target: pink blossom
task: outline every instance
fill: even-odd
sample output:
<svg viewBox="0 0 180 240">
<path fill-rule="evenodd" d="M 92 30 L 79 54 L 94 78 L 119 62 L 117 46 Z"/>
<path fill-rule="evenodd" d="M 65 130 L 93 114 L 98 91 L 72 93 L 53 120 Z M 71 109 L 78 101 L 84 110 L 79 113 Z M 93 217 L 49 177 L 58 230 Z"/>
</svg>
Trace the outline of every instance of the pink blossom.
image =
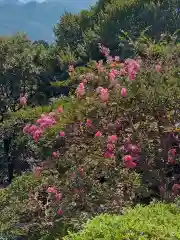
<svg viewBox="0 0 180 240">
<path fill-rule="evenodd" d="M 123 153 L 127 153 L 127 150 L 124 145 L 120 147 L 120 151 Z"/>
<path fill-rule="evenodd" d="M 175 184 L 172 186 L 172 191 L 175 192 L 173 193 L 177 195 L 180 191 L 180 184 Z"/>
<path fill-rule="evenodd" d="M 96 131 L 95 137 L 101 137 L 102 135 L 102 134 L 99 130 L 97 133 Z"/>
<path fill-rule="evenodd" d="M 52 153 L 53 157 L 57 157 L 57 152 L 54 152 Z"/>
<path fill-rule="evenodd" d="M 109 76 L 110 80 L 112 80 L 121 73 L 117 70 L 115 69 L 113 69 L 109 72 Z"/>
<path fill-rule="evenodd" d="M 129 151 L 133 153 L 138 154 L 140 153 L 140 150 L 138 146 L 136 145 L 130 144 L 127 146 Z"/>
<path fill-rule="evenodd" d="M 155 66 L 155 70 L 158 72 L 161 72 L 162 67 L 160 66 L 162 65 L 158 64 Z"/>
<path fill-rule="evenodd" d="M 63 113 L 63 107 L 61 105 L 58 109 L 58 113 Z"/>
<path fill-rule="evenodd" d="M 122 88 L 121 91 L 121 95 L 122 97 L 126 97 L 127 95 L 127 89 L 126 88 Z"/>
<path fill-rule="evenodd" d="M 131 155 L 126 155 L 123 157 L 123 161 L 126 168 L 132 168 L 136 167 L 136 163 L 133 162 L 133 159 Z"/>
<path fill-rule="evenodd" d="M 100 92 L 100 98 L 103 102 L 107 102 L 109 98 L 109 90 L 106 88 L 102 88 Z"/>
<path fill-rule="evenodd" d="M 173 158 L 172 156 L 168 156 L 168 163 L 171 164 L 175 164 L 176 162 Z"/>
<path fill-rule="evenodd" d="M 132 168 L 136 167 L 136 163 L 135 163 L 132 161 L 127 161 L 129 162 L 125 162 L 124 164 L 126 168 Z"/>
<path fill-rule="evenodd" d="M 57 214 L 61 216 L 63 213 L 62 209 L 58 209 Z"/>
<path fill-rule="evenodd" d="M 167 152 L 170 154 L 174 157 L 176 154 L 176 149 L 174 148 L 175 149 L 171 149 Z"/>
<path fill-rule="evenodd" d="M 76 91 L 77 98 L 78 97 L 80 98 L 85 95 L 85 88 L 84 83 L 80 83 L 77 88 Z"/>
<path fill-rule="evenodd" d="M 131 59 L 127 59 L 125 62 L 125 64 L 129 67 L 127 68 L 131 68 L 131 69 L 136 71 L 139 70 L 140 66 L 139 62 L 135 61 L 137 60 Z"/>
<path fill-rule="evenodd" d="M 55 187 L 48 187 L 47 190 L 48 193 L 52 193 L 57 194 L 57 191 Z"/>
<path fill-rule="evenodd" d="M 66 136 L 65 135 L 65 132 L 62 131 L 58 134 L 62 137 Z"/>
<path fill-rule="evenodd" d="M 86 126 L 90 127 L 91 125 L 92 127 L 92 120 L 91 119 L 87 119 L 86 124 Z"/>
<path fill-rule="evenodd" d="M 19 102 L 20 100 L 20 105 L 24 106 L 25 105 L 27 104 L 27 98 L 24 96 L 20 97 L 20 98 Z"/>
<path fill-rule="evenodd" d="M 134 80 L 136 76 L 136 72 L 135 71 L 131 71 L 130 73 L 129 71 L 129 78 L 132 82 Z"/>
<path fill-rule="evenodd" d="M 60 193 L 56 193 L 55 196 L 56 200 L 59 201 L 62 199 L 62 194 Z"/>
<path fill-rule="evenodd" d="M 31 125 L 32 124 L 27 124 L 23 129 L 24 134 L 25 133 L 29 133 L 29 132 Z"/>
<path fill-rule="evenodd" d="M 109 143 L 108 142 L 107 147 L 108 151 L 112 152 L 114 150 L 115 146 L 113 144 Z"/>
<path fill-rule="evenodd" d="M 110 72 L 109 74 L 109 78 L 110 80 L 114 80 L 116 76 L 113 72 Z"/>
<path fill-rule="evenodd" d="M 107 61 L 106 59 L 107 64 L 111 64 L 113 61 L 113 60 L 112 56 L 107 56 Z"/>
<path fill-rule="evenodd" d="M 35 125 L 32 125 L 28 124 L 24 127 L 23 132 L 29 134 L 33 137 L 33 138 L 35 142 L 37 142 L 43 133 L 43 130 L 39 127 Z"/>
<path fill-rule="evenodd" d="M 129 162 L 127 161 L 131 162 L 133 160 L 131 155 L 125 155 L 123 158 L 124 163 L 125 162 Z"/>
<path fill-rule="evenodd" d="M 102 54 L 107 57 L 108 57 L 110 53 L 110 49 L 105 47 L 106 46 L 104 46 L 100 44 L 99 45 L 99 49 Z"/>
<path fill-rule="evenodd" d="M 118 62 L 120 61 L 120 57 L 119 56 L 115 56 L 114 59 L 117 63 Z"/>
<path fill-rule="evenodd" d="M 108 136 L 108 142 L 111 143 L 115 143 L 117 140 L 117 136 L 115 135 L 110 135 L 112 136 Z"/>
<path fill-rule="evenodd" d="M 42 115 L 41 118 L 38 119 L 37 122 L 40 126 L 40 128 L 44 129 L 53 125 L 57 122 L 56 121 L 54 117 L 55 116 L 49 115 Z"/>
<path fill-rule="evenodd" d="M 104 157 L 107 158 L 114 158 L 115 156 L 113 152 L 107 151 L 104 153 Z"/>
<path fill-rule="evenodd" d="M 139 70 L 140 66 L 139 62 L 136 61 L 132 59 L 127 59 L 125 62 L 128 75 L 130 80 L 134 80 Z"/>
<path fill-rule="evenodd" d="M 39 128 L 40 129 L 38 129 L 35 131 L 34 131 L 32 136 L 35 142 L 37 142 L 42 135 L 43 134 L 43 130 Z"/>
</svg>

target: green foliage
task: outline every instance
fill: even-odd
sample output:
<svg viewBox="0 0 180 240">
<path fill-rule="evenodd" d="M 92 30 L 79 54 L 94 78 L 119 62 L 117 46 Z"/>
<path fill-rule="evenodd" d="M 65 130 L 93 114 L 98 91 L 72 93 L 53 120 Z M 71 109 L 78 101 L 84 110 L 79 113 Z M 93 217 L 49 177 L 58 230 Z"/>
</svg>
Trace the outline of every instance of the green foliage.
<svg viewBox="0 0 180 240">
<path fill-rule="evenodd" d="M 180 212 L 178 208 L 174 205 L 160 203 L 156 203 L 145 207 L 141 206 L 137 206 L 133 209 L 130 209 L 121 216 L 113 215 L 101 215 L 93 219 L 86 224 L 81 232 L 74 234 L 69 234 L 69 236 L 65 237 L 64 240 L 85 240 L 83 239 L 92 240 L 102 239 L 106 240 L 115 239 L 113 240 L 126 239 L 132 239 L 145 240 L 150 239 L 155 240 L 161 240 L 180 239 L 180 222 Z"/>
<path fill-rule="evenodd" d="M 64 48 L 69 45 L 74 47 L 73 49 L 75 50 L 75 46 L 81 41 L 82 35 L 82 30 L 79 24 L 79 16 L 74 14 L 69 13 L 65 13 L 61 20 L 60 25 L 59 23 L 58 27 L 55 27 L 55 32 L 56 36 L 58 36 L 57 42 L 60 47 L 63 48 Z"/>
<path fill-rule="evenodd" d="M 25 175 L 17 178 L 9 188 L 5 189 L 0 189 L 0 196 L 1 202 L 0 209 L 1 215 L 3 219 L 0 224 L 0 232 L 6 234 L 18 234 L 20 235 L 24 233 L 21 226 L 19 225 L 18 224 L 21 218 L 21 216 L 25 215 L 28 216 L 28 212 L 27 211 L 26 206 L 28 202 L 29 193 L 31 189 L 37 187 L 40 183 L 41 181 L 30 174 Z"/>
<path fill-rule="evenodd" d="M 0 62 L 1 62 L 0 67 L 1 74 L 0 81 L 1 86 L 0 91 L 0 116 L 2 119 L 5 114 L 10 111 L 16 111 L 21 107 L 19 104 L 19 99 L 21 94 L 27 94 L 31 103 L 31 98 L 35 95 L 42 94 L 42 89 L 40 93 L 41 84 L 45 87 L 45 83 L 43 83 L 39 80 L 38 75 L 50 67 L 50 60 L 54 57 L 49 55 L 53 53 L 52 48 L 47 48 L 42 45 L 34 45 L 28 40 L 26 35 L 18 34 L 11 37 L 3 38 L 0 39 L 0 53 L 1 57 Z"/>
<path fill-rule="evenodd" d="M 88 11 L 83 11 L 77 15 L 66 14 L 56 26 L 56 30 L 55 32 L 57 44 L 65 48 L 67 43 L 71 50 L 78 56 L 82 55 L 81 51 L 77 51 L 76 47 L 79 45 L 83 51 L 83 55 L 89 55 L 92 59 L 100 57 L 99 56 L 97 48 L 97 43 L 100 42 L 106 45 L 112 50 L 112 55 L 120 55 L 122 59 L 133 55 L 131 51 L 124 52 L 121 41 L 118 37 L 122 35 L 122 30 L 130 33 L 130 34 L 133 39 L 137 39 L 142 31 L 148 27 L 150 27 L 147 33 L 154 39 L 160 39 L 162 33 L 167 33 L 171 34 L 179 28 L 179 1 L 170 0 L 166 1 L 138 1 L 133 0 L 129 1 L 119 0 L 101 0 Z M 66 25 L 71 24 L 71 29 Z"/>
</svg>

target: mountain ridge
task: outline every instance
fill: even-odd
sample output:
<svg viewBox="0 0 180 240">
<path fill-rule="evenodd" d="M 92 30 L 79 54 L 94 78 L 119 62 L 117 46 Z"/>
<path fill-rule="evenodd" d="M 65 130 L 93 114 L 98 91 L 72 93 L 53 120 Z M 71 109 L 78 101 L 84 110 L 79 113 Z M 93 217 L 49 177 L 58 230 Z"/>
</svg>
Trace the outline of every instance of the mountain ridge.
<svg viewBox="0 0 180 240">
<path fill-rule="evenodd" d="M 25 2 L 18 0 L 0 0 L 0 19 L 1 23 L 0 28 L 0 36 L 4 35 L 8 36 L 16 33 L 17 32 L 25 32 L 31 40 L 44 40 L 48 42 L 54 41 L 53 26 L 58 22 L 65 11 L 76 13 L 83 9 L 87 9 L 90 4 L 95 4 L 96 0 L 47 0 L 40 2 L 34 0 Z M 76 4 L 72 3 L 76 2 Z"/>
</svg>

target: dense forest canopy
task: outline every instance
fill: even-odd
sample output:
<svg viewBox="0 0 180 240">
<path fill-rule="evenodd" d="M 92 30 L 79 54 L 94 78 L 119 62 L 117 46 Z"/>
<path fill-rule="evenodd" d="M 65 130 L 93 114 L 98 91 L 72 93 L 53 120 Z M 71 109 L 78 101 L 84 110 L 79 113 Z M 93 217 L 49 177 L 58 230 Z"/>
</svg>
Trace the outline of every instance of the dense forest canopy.
<svg viewBox="0 0 180 240">
<path fill-rule="evenodd" d="M 180 188 L 179 141 L 180 51 L 179 33 L 180 13 L 180 2 L 176 0 L 147 1 L 135 0 L 99 0 L 95 5 L 76 14 L 68 12 L 64 13 L 59 22 L 53 28 L 56 41 L 53 45 L 43 40 L 31 41 L 24 33 L 0 37 L 0 187 L 0 210 L 1 216 L 0 233 L 4 239 L 11 239 L 15 236 L 25 239 L 94 239 L 143 239 L 166 239 L 170 239 L 176 235 L 178 240 L 179 229 L 171 223 L 176 221 L 178 226 L 179 213 L 178 209 Z M 158 214 L 163 211 L 168 217 L 163 221 Z M 157 230 L 151 231 L 157 224 L 159 218 L 162 222 Z M 100 215 L 88 223 L 81 232 L 85 222 L 97 215 Z M 145 213 L 153 217 L 145 223 Z M 165 202 L 151 205 L 151 200 Z M 149 205 L 145 207 L 137 206 L 132 210 L 136 204 Z M 102 232 L 99 232 L 99 223 L 102 222 Z M 124 207 L 131 208 L 124 213 Z"/>
</svg>

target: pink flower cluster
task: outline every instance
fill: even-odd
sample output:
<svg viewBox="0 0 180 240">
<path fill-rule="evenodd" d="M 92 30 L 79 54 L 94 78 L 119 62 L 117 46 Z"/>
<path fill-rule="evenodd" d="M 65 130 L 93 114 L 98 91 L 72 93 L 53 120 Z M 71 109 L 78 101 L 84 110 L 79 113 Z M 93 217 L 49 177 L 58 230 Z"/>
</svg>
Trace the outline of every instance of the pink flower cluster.
<svg viewBox="0 0 180 240">
<path fill-rule="evenodd" d="M 125 154 L 123 158 L 123 162 L 125 167 L 128 168 L 132 168 L 136 167 L 136 163 L 139 160 L 139 156 L 141 151 L 138 145 L 132 144 L 130 139 L 128 137 L 126 140 L 125 138 L 124 144 L 120 149 L 123 154 Z M 133 161 L 137 161 L 135 162 Z"/>
<path fill-rule="evenodd" d="M 99 96 L 102 102 L 107 102 L 109 98 L 109 90 L 106 88 L 104 88 L 100 86 L 96 89 L 96 93 L 100 95 Z"/>
<path fill-rule="evenodd" d="M 25 106 L 27 103 L 27 98 L 25 96 L 21 96 L 19 100 L 21 106 Z"/>
<path fill-rule="evenodd" d="M 168 163 L 171 164 L 175 164 L 176 163 L 175 159 L 176 153 L 176 149 L 169 149 L 168 154 Z"/>
<path fill-rule="evenodd" d="M 57 152 L 54 151 L 52 154 L 52 155 L 55 159 L 58 155 Z"/>
<path fill-rule="evenodd" d="M 50 193 L 54 194 L 56 200 L 59 201 L 62 199 L 62 193 L 59 193 L 55 187 L 48 187 L 47 190 L 48 193 Z"/>
<path fill-rule="evenodd" d="M 47 191 L 49 194 L 53 194 L 55 198 L 55 199 L 58 203 L 62 198 L 62 193 L 58 192 L 56 188 L 54 187 L 49 187 L 48 186 Z M 58 216 L 59 215 L 62 215 L 63 213 L 62 209 L 60 207 L 57 211 Z"/>
<path fill-rule="evenodd" d="M 99 73 L 103 73 L 105 70 L 103 66 L 103 62 L 101 61 L 100 61 L 96 63 L 96 68 L 97 68 Z"/>
<path fill-rule="evenodd" d="M 49 127 L 55 124 L 56 122 L 56 120 L 53 115 L 55 114 L 53 112 L 52 114 L 50 113 L 46 115 L 44 114 L 40 115 L 42 116 L 37 120 L 37 122 L 40 126 L 41 129 L 44 129 Z"/>
<path fill-rule="evenodd" d="M 95 135 L 95 137 L 101 137 L 102 135 L 103 134 L 99 131 L 97 131 Z"/>
<path fill-rule="evenodd" d="M 126 70 L 122 68 L 120 71 L 116 70 L 117 69 L 112 69 L 109 73 L 109 78 L 112 86 L 113 85 L 118 91 L 120 88 L 120 84 L 117 83 L 116 77 L 119 76 L 120 76 L 125 73 L 126 75 Z M 126 97 L 127 95 L 127 89 L 123 87 L 121 90 L 121 95 L 122 97 Z"/>
<path fill-rule="evenodd" d="M 99 49 L 102 54 L 106 57 L 108 57 L 110 53 L 110 49 L 105 47 L 106 46 L 101 45 L 100 43 L 99 45 Z"/>
<path fill-rule="evenodd" d="M 138 62 L 133 59 L 127 59 L 125 62 L 125 67 L 126 71 L 128 74 L 129 79 L 132 81 L 134 80 L 140 68 L 140 66 L 139 62 Z"/>
<path fill-rule="evenodd" d="M 111 81 L 115 79 L 119 74 L 120 76 L 120 71 L 119 71 L 115 69 L 111 69 L 109 73 L 109 78 Z"/>
<path fill-rule="evenodd" d="M 59 112 L 57 113 L 63 113 L 63 108 L 64 107 L 60 106 L 57 111 Z"/>
<path fill-rule="evenodd" d="M 109 98 L 109 90 L 106 88 L 101 88 L 100 93 L 100 98 L 102 102 L 107 102 Z"/>
<path fill-rule="evenodd" d="M 85 94 L 85 87 L 84 83 L 81 82 L 78 86 L 76 90 L 76 94 L 78 98 L 80 98 L 84 96 Z"/>
<path fill-rule="evenodd" d="M 120 72 L 119 71 L 115 69 L 111 69 L 111 71 L 109 73 L 109 79 L 112 86 L 116 87 L 116 86 L 118 83 L 116 78 L 119 74 Z"/>
<path fill-rule="evenodd" d="M 123 158 L 124 166 L 127 168 L 132 168 L 136 167 L 136 163 L 132 161 L 134 160 L 133 159 L 131 155 L 125 155 Z"/>
<path fill-rule="evenodd" d="M 87 119 L 86 121 L 86 125 L 87 127 L 91 127 L 92 125 L 92 120 L 91 119 Z"/>
<path fill-rule="evenodd" d="M 43 134 L 43 130 L 38 126 L 33 124 L 34 125 L 28 124 L 23 128 L 23 132 L 32 136 L 34 141 L 37 142 L 42 135 Z"/>
<path fill-rule="evenodd" d="M 113 63 L 114 61 L 113 57 L 111 56 L 107 56 L 106 58 L 107 60 L 105 61 L 109 64 Z"/>
<path fill-rule="evenodd" d="M 108 136 L 108 139 L 106 149 L 104 156 L 106 158 L 114 158 L 115 156 L 115 145 L 117 141 L 118 140 L 116 135 L 110 135 L 112 136 Z"/>
<path fill-rule="evenodd" d="M 172 189 L 173 195 L 177 195 L 180 194 L 180 184 L 174 184 L 172 187 Z"/>
<path fill-rule="evenodd" d="M 55 120 L 56 112 L 51 112 L 48 114 L 42 114 L 40 118 L 36 121 L 38 125 L 32 124 L 28 124 L 23 128 L 23 132 L 27 134 L 31 135 L 34 141 L 37 142 L 41 136 L 42 136 L 45 129 L 49 127 L 50 127 L 56 123 L 56 118 Z M 63 112 L 63 108 L 60 106 L 57 111 L 58 113 L 62 113 Z"/>
</svg>

